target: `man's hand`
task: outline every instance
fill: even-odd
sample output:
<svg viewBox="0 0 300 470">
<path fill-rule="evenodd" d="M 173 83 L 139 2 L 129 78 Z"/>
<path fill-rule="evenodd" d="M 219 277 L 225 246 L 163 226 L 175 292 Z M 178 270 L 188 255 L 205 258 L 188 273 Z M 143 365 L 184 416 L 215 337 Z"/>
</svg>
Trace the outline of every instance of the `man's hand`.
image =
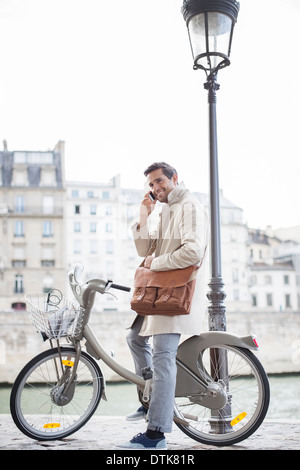
<svg viewBox="0 0 300 470">
<path fill-rule="evenodd" d="M 139 229 L 145 225 L 149 216 L 153 210 L 155 206 L 156 201 L 152 202 L 149 197 L 150 190 L 149 192 L 145 194 L 144 198 L 140 206 L 140 210 L 139 221 L 138 229 Z"/>
</svg>

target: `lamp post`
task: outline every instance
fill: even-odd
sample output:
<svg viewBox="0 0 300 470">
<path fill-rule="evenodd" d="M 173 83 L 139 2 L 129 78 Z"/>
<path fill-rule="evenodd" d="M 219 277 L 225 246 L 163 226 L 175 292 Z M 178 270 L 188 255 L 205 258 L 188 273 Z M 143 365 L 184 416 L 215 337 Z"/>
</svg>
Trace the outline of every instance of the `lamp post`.
<svg viewBox="0 0 300 470">
<path fill-rule="evenodd" d="M 211 237 L 211 279 L 209 285 L 210 290 L 207 294 L 210 304 L 208 308 L 209 316 L 209 327 L 211 331 L 226 331 L 226 315 L 224 303 L 226 295 L 223 290 L 224 284 L 222 278 L 221 255 L 220 220 L 219 185 L 216 112 L 216 92 L 219 88 L 217 81 L 218 71 L 231 63 L 229 59 L 234 26 L 237 19 L 240 4 L 234 0 L 183 0 L 182 13 L 187 25 L 194 62 L 194 70 L 201 69 L 205 71 L 207 80 L 203 87 L 208 91 L 209 115 L 209 143 L 210 165 L 210 203 Z"/>
<path fill-rule="evenodd" d="M 239 10 L 239 3 L 234 0 L 183 0 L 182 12 L 188 28 L 190 43 L 194 60 L 194 70 L 201 69 L 205 71 L 207 80 L 203 87 L 208 91 L 209 117 L 209 147 L 210 169 L 210 212 L 211 234 L 211 278 L 207 295 L 210 303 L 208 308 L 209 318 L 209 331 L 226 331 L 226 312 L 224 302 L 226 295 L 223 289 L 224 285 L 222 277 L 221 256 L 219 182 L 217 138 L 216 103 L 216 92 L 219 88 L 217 81 L 218 71 L 231 63 L 229 59 L 234 26 L 236 22 Z M 212 410 L 210 420 L 211 432 L 224 434 L 231 431 L 231 414 L 230 392 L 227 379 L 228 375 L 228 364 L 226 350 L 221 348 L 213 348 L 210 355 L 211 376 L 215 381 L 223 384 L 227 391 L 228 401 L 224 408 L 220 410 Z"/>
</svg>

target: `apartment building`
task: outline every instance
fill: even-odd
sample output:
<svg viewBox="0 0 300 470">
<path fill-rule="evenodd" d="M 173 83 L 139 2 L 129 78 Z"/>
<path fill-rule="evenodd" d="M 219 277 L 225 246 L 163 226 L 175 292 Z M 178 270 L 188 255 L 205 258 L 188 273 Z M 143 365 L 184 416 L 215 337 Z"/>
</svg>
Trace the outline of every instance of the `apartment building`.
<svg viewBox="0 0 300 470">
<path fill-rule="evenodd" d="M 116 176 L 107 183 L 67 182 L 66 213 L 66 237 L 68 241 L 66 251 L 68 270 L 78 263 L 84 267 L 84 279 L 100 278 L 105 279 L 113 279 L 115 283 L 132 286 L 135 269 L 138 264 L 138 260 L 131 234 L 130 223 L 137 214 L 140 199 L 136 200 L 136 193 L 131 190 L 122 190 L 120 186 L 120 176 Z M 129 309 L 130 294 L 119 291 L 110 291 L 109 295 L 96 295 L 96 308 L 103 310 L 119 309 Z M 112 293 L 117 297 L 118 303 L 116 299 Z"/>
<path fill-rule="evenodd" d="M 293 243 L 289 251 L 288 255 L 283 256 L 283 248 L 286 247 L 286 243 L 275 235 L 268 234 L 268 231 L 254 230 L 249 230 L 248 250 L 249 256 L 249 290 L 251 297 L 251 305 L 250 309 L 253 311 L 257 310 L 274 312 L 287 311 L 285 312 L 299 311 L 300 309 L 297 281 L 297 269 L 292 255 L 297 252 L 297 244 Z"/>
<path fill-rule="evenodd" d="M 66 260 L 64 248 L 65 244 L 64 230 L 65 216 L 64 143 L 60 141 L 52 151 L 8 151 L 6 144 L 0 154 L 0 305 L 0 310 L 17 309 L 25 308 L 24 299 L 24 293 L 33 292 L 46 292 L 54 286 L 64 285 Z"/>
</svg>

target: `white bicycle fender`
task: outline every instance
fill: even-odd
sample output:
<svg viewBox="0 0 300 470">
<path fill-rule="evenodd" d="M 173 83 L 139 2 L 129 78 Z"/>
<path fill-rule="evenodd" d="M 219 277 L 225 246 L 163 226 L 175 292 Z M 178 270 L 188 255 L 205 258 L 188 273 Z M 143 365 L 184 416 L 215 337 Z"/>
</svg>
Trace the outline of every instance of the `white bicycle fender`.
<svg viewBox="0 0 300 470">
<path fill-rule="evenodd" d="M 178 349 L 177 358 L 182 361 L 187 355 L 193 354 L 195 350 L 200 351 L 210 347 L 226 345 L 231 346 L 236 346 L 248 349 L 258 350 L 258 346 L 255 335 L 250 335 L 242 337 L 237 336 L 226 332 L 218 331 L 213 331 L 209 332 L 205 332 L 198 336 L 194 336 L 189 338 L 185 341 L 181 343 Z"/>
<path fill-rule="evenodd" d="M 195 394 L 199 393 L 199 376 L 200 378 L 199 372 L 198 357 L 201 351 L 210 348 L 221 346 L 234 346 L 247 349 L 258 350 L 258 346 L 254 335 L 240 337 L 224 332 L 207 332 L 197 336 L 191 337 L 179 345 L 177 356 L 177 367 L 176 396 L 185 396 L 188 394 Z"/>
</svg>

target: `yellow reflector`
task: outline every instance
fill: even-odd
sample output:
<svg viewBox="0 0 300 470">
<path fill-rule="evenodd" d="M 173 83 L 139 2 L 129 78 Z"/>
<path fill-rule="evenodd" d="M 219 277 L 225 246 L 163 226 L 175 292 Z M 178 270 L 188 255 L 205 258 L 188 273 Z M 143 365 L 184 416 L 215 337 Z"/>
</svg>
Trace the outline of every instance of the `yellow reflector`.
<svg viewBox="0 0 300 470">
<path fill-rule="evenodd" d="M 62 360 L 62 364 L 67 366 L 72 367 L 74 364 L 74 362 L 67 360 Z"/>
<path fill-rule="evenodd" d="M 240 414 L 231 421 L 231 426 L 233 426 L 237 424 L 244 419 L 247 414 L 246 412 L 243 412 Z"/>
<path fill-rule="evenodd" d="M 47 429 L 57 428 L 61 426 L 60 425 L 59 423 L 47 423 L 49 424 L 45 424 L 43 427 Z"/>
</svg>

